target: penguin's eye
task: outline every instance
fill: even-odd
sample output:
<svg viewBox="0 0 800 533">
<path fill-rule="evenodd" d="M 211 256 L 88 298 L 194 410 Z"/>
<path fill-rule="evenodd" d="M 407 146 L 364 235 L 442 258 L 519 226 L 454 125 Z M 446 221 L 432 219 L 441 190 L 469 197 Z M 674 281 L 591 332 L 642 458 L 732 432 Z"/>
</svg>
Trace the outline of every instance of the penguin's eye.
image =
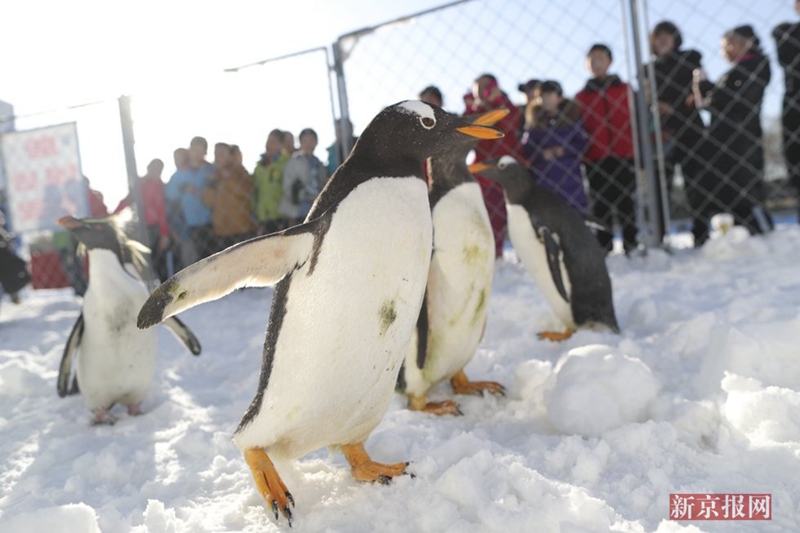
<svg viewBox="0 0 800 533">
<path fill-rule="evenodd" d="M 436 121 L 432 118 L 428 117 L 420 117 L 420 122 L 425 129 L 431 129 L 436 125 Z"/>
<path fill-rule="evenodd" d="M 503 162 L 499 162 L 497 166 L 500 170 L 504 169 L 507 167 L 507 163 Z"/>
</svg>

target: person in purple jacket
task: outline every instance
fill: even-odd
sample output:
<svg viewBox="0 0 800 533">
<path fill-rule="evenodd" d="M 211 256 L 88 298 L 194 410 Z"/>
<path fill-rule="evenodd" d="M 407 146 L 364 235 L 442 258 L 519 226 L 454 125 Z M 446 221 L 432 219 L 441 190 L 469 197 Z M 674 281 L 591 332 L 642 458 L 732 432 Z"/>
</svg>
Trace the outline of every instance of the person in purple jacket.
<svg viewBox="0 0 800 533">
<path fill-rule="evenodd" d="M 525 129 L 522 140 L 522 146 L 527 165 L 531 170 L 539 184 L 551 190 L 580 212 L 586 212 L 588 207 L 581 166 L 582 156 L 588 145 L 588 138 L 584 129 L 580 106 L 571 100 L 564 98 L 562 88 L 558 82 L 550 80 L 540 83 L 538 96 L 526 106 L 525 117 Z"/>
</svg>

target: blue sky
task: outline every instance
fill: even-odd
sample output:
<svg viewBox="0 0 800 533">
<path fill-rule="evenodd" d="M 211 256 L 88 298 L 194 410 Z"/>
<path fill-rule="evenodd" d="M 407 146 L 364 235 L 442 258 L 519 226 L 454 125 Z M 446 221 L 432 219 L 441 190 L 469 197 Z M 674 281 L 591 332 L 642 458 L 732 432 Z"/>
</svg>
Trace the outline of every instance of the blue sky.
<svg viewBox="0 0 800 533">
<path fill-rule="evenodd" d="M 328 44 L 344 33 L 444 4 L 440 1 L 410 0 L 395 3 L 360 0 L 277 2 L 140 1 L 134 4 L 116 1 L 76 0 L 68 2 L 15 0 L 2 7 L 3 19 L 11 21 L 0 34 L 1 61 L 0 99 L 13 102 L 19 116 L 100 99 L 105 103 L 74 110 L 35 115 L 18 120 L 19 129 L 77 119 L 84 171 L 113 205 L 125 192 L 125 174 L 115 97 L 132 93 L 137 156 L 140 172 L 152 157 L 162 157 L 171 171 L 171 152 L 196 135 L 242 145 L 247 166 L 253 166 L 268 131 L 275 126 L 297 132 L 304 127 L 314 127 L 320 134 L 319 156 L 325 161 L 324 147 L 334 139 L 325 58 L 321 52 L 234 73 L 221 73 L 224 68 Z M 557 78 L 570 96 L 580 89 L 588 75 L 583 66 L 584 51 L 594 42 L 607 42 L 615 52 L 615 70 L 628 80 L 632 63 L 625 43 L 620 1 L 612 0 L 476 0 L 362 37 L 345 63 L 352 116 L 357 131 L 383 106 L 413 96 L 426 84 L 435 83 L 445 91 L 445 108 L 462 111 L 461 97 L 477 73 L 494 72 L 514 102 L 522 102 L 515 85 L 531 77 Z M 719 38 L 725 30 L 743 23 L 753 23 L 769 54 L 775 58 L 769 30 L 778 22 L 797 19 L 791 0 L 693 0 L 649 0 L 646 11 L 650 26 L 667 17 L 683 29 L 685 45 L 702 51 L 709 76 L 714 79 L 728 67 L 719 54 Z M 783 76 L 775 62 L 764 115 L 778 115 Z"/>
</svg>

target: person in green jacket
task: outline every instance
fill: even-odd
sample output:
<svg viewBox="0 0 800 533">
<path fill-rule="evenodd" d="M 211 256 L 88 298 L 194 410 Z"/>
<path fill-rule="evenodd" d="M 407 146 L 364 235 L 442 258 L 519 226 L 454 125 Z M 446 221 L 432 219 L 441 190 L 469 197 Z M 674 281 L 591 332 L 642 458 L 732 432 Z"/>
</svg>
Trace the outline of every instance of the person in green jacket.
<svg viewBox="0 0 800 533">
<path fill-rule="evenodd" d="M 256 199 L 255 204 L 256 215 L 259 225 L 259 234 L 263 235 L 282 230 L 286 227 L 286 219 L 279 213 L 279 207 L 283 194 L 283 170 L 290 156 L 283 148 L 285 132 L 274 128 L 269 134 L 266 142 L 265 151 L 262 155 L 253 172 Z"/>
</svg>

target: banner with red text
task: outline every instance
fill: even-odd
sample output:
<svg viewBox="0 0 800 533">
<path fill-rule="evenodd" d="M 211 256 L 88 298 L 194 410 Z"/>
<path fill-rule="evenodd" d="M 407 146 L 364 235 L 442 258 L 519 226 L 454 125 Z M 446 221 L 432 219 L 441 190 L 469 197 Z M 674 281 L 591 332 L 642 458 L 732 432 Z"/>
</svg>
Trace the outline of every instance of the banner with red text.
<svg viewBox="0 0 800 533">
<path fill-rule="evenodd" d="M 38 230 L 57 229 L 57 220 L 64 215 L 88 216 L 88 190 L 81 173 L 77 131 L 75 122 L 0 135 L 0 149 L 4 166 L 11 218 L 14 229 L 19 232 Z"/>
</svg>

